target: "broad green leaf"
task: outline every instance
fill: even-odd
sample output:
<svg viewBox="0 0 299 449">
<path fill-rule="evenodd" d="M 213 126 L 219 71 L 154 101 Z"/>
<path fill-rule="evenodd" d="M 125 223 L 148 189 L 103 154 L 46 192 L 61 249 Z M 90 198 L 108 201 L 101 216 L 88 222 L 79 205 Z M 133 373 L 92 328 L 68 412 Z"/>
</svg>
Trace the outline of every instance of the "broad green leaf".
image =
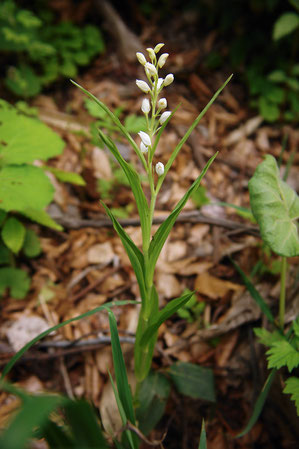
<svg viewBox="0 0 299 449">
<path fill-rule="evenodd" d="M 202 424 L 201 432 L 199 445 L 198 448 L 199 449 L 207 449 L 206 433 L 205 428 L 205 423 L 203 419 Z"/>
<path fill-rule="evenodd" d="M 252 212 L 258 223 L 263 241 L 276 253 L 282 256 L 289 257 L 293 257 L 299 255 L 299 241 L 297 225 L 295 221 L 299 219 L 299 198 L 293 189 L 280 179 L 279 172 L 275 158 L 271 155 L 267 155 L 262 163 L 257 168 L 248 185 L 249 186 L 250 200 Z"/>
<path fill-rule="evenodd" d="M 155 427 L 162 417 L 164 413 L 166 405 L 170 392 L 170 384 L 167 378 L 162 374 L 157 371 L 151 371 L 141 385 L 138 396 L 138 407 L 136 410 L 136 416 L 138 423 L 138 427 L 144 435 L 148 435 Z"/>
<path fill-rule="evenodd" d="M 150 233 L 149 207 L 145 196 L 143 191 L 139 177 L 136 171 L 124 160 L 116 146 L 111 139 L 107 136 L 103 134 L 101 130 L 99 130 L 100 137 L 107 146 L 113 155 L 117 160 L 126 176 L 131 187 L 133 194 L 135 198 L 140 218 L 141 227 L 142 229 L 143 241 L 147 241 Z"/>
<path fill-rule="evenodd" d="M 297 377 L 291 377 L 286 380 L 286 385 L 283 391 L 286 394 L 291 394 L 291 398 L 295 403 L 295 405 L 297 410 L 297 414 L 299 417 L 299 378 Z"/>
<path fill-rule="evenodd" d="M 3 242 L 0 241 L 0 265 L 8 265 L 11 263 L 12 259 L 11 251 L 5 246 Z"/>
<path fill-rule="evenodd" d="M 78 174 L 73 172 L 69 172 L 55 168 L 55 167 L 46 166 L 42 166 L 42 167 L 45 171 L 49 171 L 54 174 L 56 178 L 60 181 L 65 182 L 76 185 L 84 186 L 86 184 L 83 178 Z"/>
<path fill-rule="evenodd" d="M 14 418 L 7 429 L 2 434 L 0 437 L 0 447 L 4 449 L 10 449 L 23 448 L 27 447 L 28 441 L 33 435 L 35 428 L 44 424 L 47 420 L 50 413 L 56 408 L 63 403 L 63 398 L 57 395 L 47 396 L 43 395 L 29 396 L 23 396 L 23 403 L 21 409 Z"/>
<path fill-rule="evenodd" d="M 37 257 L 41 252 L 40 240 L 39 239 L 35 232 L 31 229 L 26 229 L 26 231 L 23 248 L 22 249 L 25 255 L 30 258 Z"/>
<path fill-rule="evenodd" d="M 95 448 L 104 449 L 109 447 L 104 437 L 100 426 L 97 421 L 95 412 L 92 409 L 89 403 L 83 400 L 79 400 L 77 401 L 68 401 L 64 408 L 66 415 L 75 443 L 73 447 L 74 449 L 89 448 Z"/>
<path fill-rule="evenodd" d="M 57 155 L 61 154 L 65 144 L 63 140 L 57 134 L 44 124 L 37 119 L 28 117 L 22 114 L 16 109 L 4 100 L 0 100 L 0 133 L 1 137 L 0 146 L 0 166 L 11 164 L 19 164 L 30 163 L 37 159 L 46 160 Z"/>
<path fill-rule="evenodd" d="M 29 65 L 21 64 L 17 67 L 12 67 L 7 71 L 7 75 L 5 80 L 5 84 L 16 96 L 27 98 L 32 97 L 38 94 L 41 90 L 42 85 L 40 79 L 32 69 Z"/>
<path fill-rule="evenodd" d="M 15 354 L 5 366 L 1 375 L 2 380 L 10 371 L 15 364 L 25 352 L 29 349 L 36 343 L 40 340 L 48 335 L 52 332 L 58 330 L 66 325 L 71 323 L 93 315 L 94 314 L 106 310 L 110 307 L 119 306 L 130 304 L 136 304 L 136 301 L 125 300 L 121 301 L 109 302 L 101 306 L 95 308 L 89 311 L 75 317 L 67 320 L 54 326 L 43 332 L 29 342 Z"/>
<path fill-rule="evenodd" d="M 102 204 L 111 220 L 114 228 L 118 234 L 121 240 L 129 258 L 135 273 L 139 287 L 142 299 L 146 298 L 146 290 L 144 276 L 144 260 L 143 255 L 139 249 L 136 246 L 132 240 L 116 219 L 112 213 L 106 205 L 102 201 Z"/>
<path fill-rule="evenodd" d="M 0 200 L 1 208 L 7 211 L 14 211 L 23 212 L 27 209 L 31 208 L 33 209 L 42 210 L 50 203 L 53 198 L 54 192 L 54 188 L 49 179 L 41 168 L 33 166 L 18 165 L 13 165 L 9 166 L 5 166 L 0 172 Z"/>
<path fill-rule="evenodd" d="M 63 231 L 63 227 L 54 221 L 49 215 L 46 211 L 42 210 L 33 209 L 29 207 L 20 212 L 22 213 L 22 214 L 31 220 L 37 223 L 59 231 Z"/>
<path fill-rule="evenodd" d="M 215 402 L 216 400 L 215 396 L 214 381 L 213 370 L 190 363 L 184 362 L 177 362 L 169 367 L 167 371 L 175 385 L 175 386 L 179 393 L 183 394 L 192 398 L 205 400 Z"/>
<path fill-rule="evenodd" d="M 7 214 L 4 210 L 0 209 L 0 227 L 2 226 L 7 216 Z"/>
<path fill-rule="evenodd" d="M 243 431 L 239 434 L 238 434 L 236 438 L 239 438 L 245 435 L 250 431 L 257 421 L 261 413 L 268 395 L 272 384 L 276 374 L 276 369 L 272 370 L 268 377 L 258 398 L 254 407 L 254 410 L 252 415 L 247 425 Z"/>
<path fill-rule="evenodd" d="M 158 332 L 156 328 L 150 333 L 149 337 L 145 343 L 141 343 L 144 335 L 151 326 L 155 322 L 158 315 L 159 300 L 157 290 L 153 284 L 144 302 L 143 300 L 139 317 L 134 348 L 135 375 L 138 382 L 144 381 L 150 369 Z"/>
<path fill-rule="evenodd" d="M 145 117 L 139 116 L 134 115 L 136 114 L 131 114 L 126 117 L 126 118 L 124 122 L 124 125 L 127 131 L 130 133 L 136 134 L 140 131 L 147 131 L 147 126 Z"/>
<path fill-rule="evenodd" d="M 288 341 L 278 341 L 273 343 L 270 349 L 266 352 L 268 360 L 268 368 L 274 368 L 278 369 L 284 366 L 287 366 L 290 373 L 294 368 L 299 367 L 299 351 L 294 348 Z"/>
<path fill-rule="evenodd" d="M 10 294 L 13 298 L 18 299 L 23 299 L 26 295 L 29 289 L 30 285 L 30 279 L 27 273 L 21 269 L 10 267 L 4 267 L 0 269 L 0 297 L 8 287 L 10 290 Z"/>
<path fill-rule="evenodd" d="M 164 173 L 161 177 L 160 175 L 157 186 L 157 190 L 158 192 L 171 166 L 177 155 L 189 137 L 192 132 L 198 124 L 207 111 L 214 102 L 225 87 L 231 79 L 233 75 L 231 75 L 216 92 L 211 99 L 191 125 L 186 133 L 176 147 L 170 157 L 165 167 Z M 168 123 L 168 121 L 165 122 Z"/>
<path fill-rule="evenodd" d="M 243 271 L 239 266 L 239 265 L 232 260 L 231 260 L 235 268 L 238 272 L 242 278 L 243 282 L 251 296 L 255 301 L 258 305 L 263 313 L 271 323 L 274 323 L 274 317 L 268 305 L 260 294 L 255 287 L 252 282 L 246 275 Z"/>
<path fill-rule="evenodd" d="M 277 104 L 264 96 L 260 96 L 258 102 L 259 111 L 262 117 L 266 120 L 270 122 L 273 122 L 278 120 L 280 116 L 280 110 Z"/>
<path fill-rule="evenodd" d="M 149 278 L 151 279 L 153 275 L 157 260 L 167 238 L 177 218 L 193 191 L 195 191 L 210 166 L 216 157 L 218 153 L 216 153 L 208 162 L 204 168 L 200 176 L 196 179 L 180 201 L 179 201 L 174 209 L 168 217 L 160 226 L 154 235 L 150 244 L 149 251 Z"/>
<path fill-rule="evenodd" d="M 291 33 L 299 27 L 299 15 L 294 12 L 287 12 L 283 14 L 277 19 L 277 20 L 274 25 L 273 32 L 273 39 L 276 40 L 280 39 L 287 35 Z"/>
<path fill-rule="evenodd" d="M 13 252 L 17 254 L 23 246 L 26 231 L 24 226 L 19 220 L 14 217 L 9 217 L 6 221 L 1 231 L 1 236 L 3 241 L 8 248 Z"/>
<path fill-rule="evenodd" d="M 49 419 L 41 426 L 41 428 L 36 431 L 36 435 L 38 439 L 44 438 L 47 442 L 50 448 L 61 449 L 75 449 L 75 442 L 71 440 L 70 436 L 67 434 L 68 430 L 62 427 Z"/>
<path fill-rule="evenodd" d="M 172 300 L 161 310 L 158 313 L 148 328 L 144 333 L 141 339 L 141 346 L 145 346 L 153 335 L 157 332 L 160 326 L 175 313 L 192 298 L 194 292 L 190 292 L 180 297 L 176 298 Z"/>
</svg>

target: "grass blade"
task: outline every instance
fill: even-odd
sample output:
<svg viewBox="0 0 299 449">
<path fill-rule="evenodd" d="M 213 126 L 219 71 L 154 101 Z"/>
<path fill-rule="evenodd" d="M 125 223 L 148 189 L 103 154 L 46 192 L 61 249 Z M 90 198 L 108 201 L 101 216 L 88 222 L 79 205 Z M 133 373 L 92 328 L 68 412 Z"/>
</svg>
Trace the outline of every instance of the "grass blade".
<svg viewBox="0 0 299 449">
<path fill-rule="evenodd" d="M 235 268 L 238 272 L 242 278 L 243 282 L 251 296 L 259 306 L 264 315 L 268 318 L 269 322 L 274 323 L 275 320 L 269 307 L 263 298 L 260 294 L 256 289 L 251 281 L 246 275 L 236 262 L 235 262 L 231 259 L 232 262 Z"/>
<path fill-rule="evenodd" d="M 67 320 L 52 327 L 43 332 L 29 342 L 15 354 L 5 366 L 2 373 L 1 378 L 2 379 L 8 374 L 14 365 L 27 350 L 31 347 L 37 342 L 48 335 L 52 332 L 57 330 L 66 325 L 75 321 L 85 318 L 94 314 L 115 306 L 120 306 L 130 304 L 136 304 L 136 301 L 126 300 L 122 301 L 118 301 L 110 302 L 75 317 Z"/>
<path fill-rule="evenodd" d="M 205 423 L 203 418 L 202 423 L 201 434 L 198 449 L 207 449 L 206 433 L 205 428 Z"/>
<path fill-rule="evenodd" d="M 243 431 L 239 434 L 238 434 L 236 438 L 239 438 L 243 436 L 249 432 L 257 421 L 262 411 L 264 404 L 266 400 L 271 386 L 275 376 L 277 370 L 273 369 L 267 379 L 255 405 L 253 413 L 247 425 Z"/>
</svg>

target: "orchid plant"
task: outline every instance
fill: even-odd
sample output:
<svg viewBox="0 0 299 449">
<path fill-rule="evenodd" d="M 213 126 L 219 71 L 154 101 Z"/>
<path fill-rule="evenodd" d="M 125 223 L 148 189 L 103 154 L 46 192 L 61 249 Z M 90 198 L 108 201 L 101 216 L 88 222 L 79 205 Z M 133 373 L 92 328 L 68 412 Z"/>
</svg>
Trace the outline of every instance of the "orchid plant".
<svg viewBox="0 0 299 449">
<path fill-rule="evenodd" d="M 142 250 L 138 248 L 107 206 L 103 204 L 108 215 L 111 219 L 127 253 L 135 273 L 140 290 L 141 306 L 136 335 L 134 358 L 135 358 L 135 374 L 137 381 L 137 392 L 140 384 L 146 377 L 150 369 L 159 326 L 181 307 L 189 301 L 192 296 L 193 291 L 170 301 L 163 309 L 159 310 L 158 294 L 154 284 L 154 276 L 156 263 L 167 238 L 178 216 L 191 194 L 199 185 L 204 175 L 215 158 L 216 154 L 210 159 L 199 176 L 175 207 L 168 217 L 160 226 L 152 237 L 152 226 L 156 200 L 165 178 L 177 155 L 193 130 L 231 78 L 231 75 L 215 94 L 207 105 L 194 121 L 184 136 L 173 150 L 165 166 L 162 162 L 155 160 L 155 152 L 162 133 L 175 112 L 167 111 L 167 100 L 162 95 L 162 90 L 174 82 L 174 75 L 170 73 L 163 78 L 159 76 L 159 72 L 164 66 L 169 55 L 165 53 L 158 55 L 164 44 L 160 43 L 153 48 L 147 48 L 148 60 L 141 51 L 136 54 L 138 61 L 144 68 L 146 80 L 136 80 L 136 84 L 141 91 L 149 96 L 142 100 L 141 109 L 146 118 L 147 130 L 138 133 L 141 140 L 139 146 L 114 114 L 97 98 L 78 84 L 73 82 L 78 87 L 108 114 L 135 151 L 146 173 L 151 198 L 147 200 L 141 183 L 138 171 L 125 161 L 113 141 L 99 129 L 99 134 L 101 139 L 118 161 L 128 180 L 135 198 L 140 219 L 143 243 Z"/>
</svg>

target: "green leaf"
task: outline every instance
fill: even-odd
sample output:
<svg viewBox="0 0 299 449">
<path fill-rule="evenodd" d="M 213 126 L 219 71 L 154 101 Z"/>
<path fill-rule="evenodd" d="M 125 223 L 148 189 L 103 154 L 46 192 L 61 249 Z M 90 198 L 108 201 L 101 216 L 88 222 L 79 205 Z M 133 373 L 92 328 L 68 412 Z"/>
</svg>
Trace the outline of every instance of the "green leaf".
<svg viewBox="0 0 299 449">
<path fill-rule="evenodd" d="M 282 14 L 277 20 L 274 25 L 273 32 L 273 39 L 276 40 L 280 39 L 291 33 L 299 27 L 299 15 L 294 12 L 287 12 L 283 14 Z"/>
<path fill-rule="evenodd" d="M 49 171 L 54 174 L 56 178 L 60 181 L 65 182 L 76 185 L 84 186 L 86 184 L 83 178 L 78 174 L 73 172 L 69 172 L 52 167 L 48 166 L 44 166 L 42 167 L 45 171 Z"/>
<path fill-rule="evenodd" d="M 9 217 L 6 221 L 2 229 L 1 234 L 2 239 L 6 246 L 13 252 L 17 254 L 23 246 L 26 231 L 24 227 L 21 222 L 14 217 Z"/>
<path fill-rule="evenodd" d="M 112 311 L 108 309 L 111 338 L 111 343 L 113 359 L 114 368 L 118 394 L 121 405 L 120 411 L 123 410 L 125 414 L 126 420 L 130 421 L 135 426 L 135 415 L 133 405 L 133 400 L 131 390 L 128 381 L 125 363 L 124 360 L 121 348 L 117 329 L 117 325 L 115 317 Z M 136 434 L 130 432 L 132 436 L 128 439 L 133 443 L 133 448 L 138 448 L 139 444 L 138 438 Z"/>
<path fill-rule="evenodd" d="M 42 210 L 52 201 L 54 193 L 54 188 L 42 169 L 38 167 L 26 165 L 11 165 L 9 166 L 5 166 L 0 172 L 0 200 L 1 208 L 7 211 L 14 211 L 23 212 L 27 209 L 33 209 Z"/>
<path fill-rule="evenodd" d="M 140 131 L 147 131 L 147 126 L 145 117 L 138 116 L 134 114 L 130 114 L 125 118 L 124 125 L 127 131 L 131 133 L 136 134 Z"/>
<path fill-rule="evenodd" d="M 216 157 L 218 153 L 216 153 L 208 162 L 204 168 L 201 174 L 193 183 L 189 189 L 178 203 L 166 220 L 162 223 L 154 235 L 151 241 L 149 249 L 149 278 L 152 278 L 154 271 L 159 255 L 170 232 L 177 218 L 193 191 L 195 191 L 210 166 Z"/>
<path fill-rule="evenodd" d="M 1 228 L 7 216 L 7 213 L 3 210 L 0 209 L 0 226 Z"/>
<path fill-rule="evenodd" d="M 194 292 L 190 292 L 182 296 L 174 299 L 167 303 L 167 304 L 163 309 L 158 312 L 157 317 L 153 319 L 152 323 L 144 333 L 141 339 L 141 345 L 144 346 L 147 344 L 152 337 L 158 330 L 161 325 L 175 313 L 192 298 Z"/>
<path fill-rule="evenodd" d="M 37 342 L 48 335 L 52 332 L 58 330 L 66 325 L 79 320 L 83 318 L 86 318 L 94 314 L 115 306 L 120 306 L 130 304 L 136 304 L 136 301 L 124 300 L 126 301 L 121 301 L 109 302 L 101 306 L 95 308 L 89 311 L 75 317 L 67 320 L 54 326 L 43 332 L 29 342 L 15 354 L 5 366 L 1 375 L 2 380 L 10 371 L 15 364 L 24 353 L 29 349 Z"/>
<path fill-rule="evenodd" d="M 135 198 L 140 218 L 141 227 L 142 229 L 143 241 L 146 241 L 150 231 L 149 209 L 147 201 L 143 191 L 139 177 L 136 171 L 124 160 L 116 146 L 110 138 L 104 134 L 99 130 L 100 137 L 107 146 L 113 155 L 117 160 L 126 176 L 131 187 L 133 194 Z"/>
<path fill-rule="evenodd" d="M 11 296 L 16 299 L 23 299 L 26 295 L 29 289 L 30 285 L 30 279 L 27 273 L 20 269 L 9 267 L 0 268 L 0 297 L 4 292 L 9 287 Z"/>
<path fill-rule="evenodd" d="M 268 360 L 268 368 L 274 368 L 278 369 L 284 366 L 287 366 L 289 371 L 290 372 L 299 365 L 299 351 L 294 348 L 288 341 L 279 341 L 273 343 L 270 349 L 266 352 Z"/>
<path fill-rule="evenodd" d="M 18 96 L 26 98 L 32 97 L 36 95 L 40 92 L 41 88 L 41 83 L 40 79 L 32 69 L 29 65 L 22 64 L 18 67 L 10 67 L 10 70 L 7 71 L 7 75 L 5 80 L 5 84 L 12 92 Z"/>
<path fill-rule="evenodd" d="M 239 266 L 239 265 L 232 260 L 231 260 L 236 270 L 237 270 L 241 277 L 243 282 L 251 296 L 255 301 L 258 305 L 263 313 L 272 324 L 275 320 L 273 315 L 268 305 L 250 280 Z"/>
<path fill-rule="evenodd" d="M 155 427 L 163 416 L 170 391 L 170 384 L 165 376 L 157 371 L 151 371 L 142 383 L 138 395 L 138 407 L 136 410 L 136 416 L 138 423 L 138 427 L 144 435 L 148 435 Z"/>
<path fill-rule="evenodd" d="M 63 227 L 55 222 L 48 214 L 46 211 L 29 208 L 27 208 L 21 212 L 22 214 L 31 220 L 37 223 L 59 231 L 63 231 Z"/>
<path fill-rule="evenodd" d="M 276 342 L 284 340 L 285 338 L 279 331 L 275 330 L 274 332 L 270 332 L 263 328 L 254 328 L 254 332 L 255 334 L 258 338 L 260 343 L 265 345 L 266 346 L 271 346 Z"/>
<path fill-rule="evenodd" d="M 103 207 L 104 207 L 107 214 L 110 218 L 113 224 L 114 228 L 118 234 L 121 240 L 129 258 L 135 273 L 140 290 L 140 293 L 143 300 L 146 296 L 146 290 L 144 276 L 144 260 L 143 255 L 139 249 L 136 246 L 132 240 L 116 219 L 112 213 L 106 205 L 102 202 Z"/>
<path fill-rule="evenodd" d="M 299 198 L 293 189 L 280 179 L 279 172 L 275 158 L 270 155 L 266 155 L 265 159 L 257 168 L 248 185 L 250 196 L 251 209 L 260 227 L 260 230 L 263 241 L 276 253 L 282 256 L 289 257 L 293 257 L 299 255 L 299 242 L 297 226 L 295 222 L 299 217 Z"/>
<path fill-rule="evenodd" d="M 12 261 L 11 252 L 3 243 L 3 242 L 0 241 L 0 265 L 9 265 L 11 262 Z"/>
<path fill-rule="evenodd" d="M 199 399 L 214 402 L 216 401 L 215 395 L 213 371 L 211 369 L 202 367 L 191 363 L 183 362 L 177 362 L 169 367 L 167 371 L 175 385 L 178 392 L 195 399 Z"/>
<path fill-rule="evenodd" d="M 14 418 L 7 429 L 2 434 L 0 437 L 0 448 L 10 449 L 23 448 L 27 447 L 28 441 L 33 435 L 35 428 L 44 424 L 47 420 L 50 413 L 61 404 L 62 404 L 64 399 L 61 396 L 55 395 L 50 396 L 42 395 L 31 396 L 22 394 L 23 403 L 21 409 Z"/>
<path fill-rule="evenodd" d="M 58 135 L 42 122 L 37 119 L 28 117 L 20 113 L 19 111 L 4 100 L 0 100 L 0 133 L 1 137 L 0 146 L 0 166 L 11 164 L 17 164 L 30 163 L 37 159 L 46 160 L 57 155 L 61 154 L 65 144 L 63 140 Z"/>
<path fill-rule="evenodd" d="M 35 232 L 31 229 L 26 229 L 26 231 L 23 248 L 22 249 L 24 253 L 27 257 L 32 258 L 37 257 L 41 252 L 41 248 L 39 239 Z"/>
<path fill-rule="evenodd" d="M 97 422 L 95 413 L 88 402 L 81 400 L 76 401 L 69 401 L 64 408 L 66 415 L 75 443 L 73 447 L 74 449 L 89 448 L 95 448 L 104 449 L 109 447 L 103 435 L 101 428 Z"/>
<path fill-rule="evenodd" d="M 265 96 L 261 96 L 258 101 L 259 111 L 263 118 L 269 122 L 273 122 L 279 119 L 280 114 L 280 110 L 278 106 L 272 101 L 268 100 Z"/>
<path fill-rule="evenodd" d="M 50 448 L 61 449 L 74 449 L 75 444 L 67 434 L 67 430 L 52 421 L 49 418 L 41 427 L 41 428 L 37 430 L 36 435 L 38 439 L 44 438 L 47 442 Z"/>
<path fill-rule="evenodd" d="M 297 410 L 297 414 L 299 417 L 299 378 L 297 377 L 291 377 L 286 380 L 286 385 L 283 391 L 283 393 L 287 394 L 291 394 L 291 398 L 295 403 L 295 405 Z"/>
<path fill-rule="evenodd" d="M 205 425 L 204 420 L 202 420 L 202 424 L 200 440 L 198 449 L 207 449 L 206 433 L 205 429 Z"/>
<path fill-rule="evenodd" d="M 250 431 L 257 421 L 261 413 L 268 395 L 272 384 L 276 374 L 276 369 L 272 370 L 268 377 L 258 398 L 254 407 L 254 410 L 252 415 L 247 425 L 243 431 L 239 434 L 238 434 L 236 438 L 239 438 L 245 435 Z"/>
</svg>

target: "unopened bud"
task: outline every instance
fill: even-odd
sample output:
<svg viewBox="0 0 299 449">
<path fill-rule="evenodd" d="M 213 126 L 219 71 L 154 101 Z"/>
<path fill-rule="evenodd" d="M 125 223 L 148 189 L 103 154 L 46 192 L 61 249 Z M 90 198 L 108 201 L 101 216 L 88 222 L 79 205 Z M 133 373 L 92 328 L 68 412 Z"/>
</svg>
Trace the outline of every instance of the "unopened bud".
<svg viewBox="0 0 299 449">
<path fill-rule="evenodd" d="M 165 109 L 167 106 L 167 102 L 166 98 L 161 98 L 158 102 L 158 108 L 161 109 Z"/>
<path fill-rule="evenodd" d="M 155 167 L 156 172 L 158 175 L 159 176 L 163 175 L 164 173 L 164 164 L 160 162 L 158 162 Z"/>
<path fill-rule="evenodd" d="M 141 109 L 144 114 L 148 114 L 150 111 L 150 103 L 148 99 L 146 97 L 142 102 Z"/>
<path fill-rule="evenodd" d="M 146 154 L 148 151 L 148 147 L 141 141 L 140 145 L 140 149 L 143 154 Z"/>
<path fill-rule="evenodd" d="M 160 43 L 156 45 L 154 49 L 154 52 L 157 53 L 159 52 L 161 48 L 165 45 L 164 43 Z"/>
<path fill-rule="evenodd" d="M 174 75 L 172 74 L 168 74 L 164 80 L 164 86 L 167 86 L 171 84 L 174 80 Z"/>
<path fill-rule="evenodd" d="M 171 112 L 170 111 L 166 111 L 163 113 L 162 114 L 159 121 L 161 125 L 168 119 L 171 114 Z"/>
<path fill-rule="evenodd" d="M 150 87 L 149 86 L 145 81 L 141 80 L 136 80 L 136 84 L 144 93 L 148 93 L 150 91 Z"/>
<path fill-rule="evenodd" d="M 151 63 L 147 62 L 144 67 L 148 71 L 151 76 L 155 76 L 157 75 L 157 71 L 155 66 Z"/>
<path fill-rule="evenodd" d="M 146 133 L 142 131 L 141 130 L 138 134 L 140 137 L 144 145 L 148 147 L 149 146 L 151 146 L 151 140 L 150 136 Z"/>
<path fill-rule="evenodd" d="M 136 56 L 140 64 L 144 66 L 146 63 L 147 62 L 145 56 L 142 54 L 144 53 L 138 52 L 137 51 Z"/>
<path fill-rule="evenodd" d="M 157 84 L 157 88 L 159 91 L 162 87 L 164 80 L 163 78 L 158 78 Z"/>
<path fill-rule="evenodd" d="M 158 61 L 158 64 L 159 68 L 162 68 L 164 65 L 169 55 L 168 53 L 165 53 L 161 55 Z"/>
<path fill-rule="evenodd" d="M 156 55 L 155 54 L 154 49 L 150 48 L 145 49 L 147 50 L 151 59 L 151 60 L 155 60 Z"/>
</svg>

